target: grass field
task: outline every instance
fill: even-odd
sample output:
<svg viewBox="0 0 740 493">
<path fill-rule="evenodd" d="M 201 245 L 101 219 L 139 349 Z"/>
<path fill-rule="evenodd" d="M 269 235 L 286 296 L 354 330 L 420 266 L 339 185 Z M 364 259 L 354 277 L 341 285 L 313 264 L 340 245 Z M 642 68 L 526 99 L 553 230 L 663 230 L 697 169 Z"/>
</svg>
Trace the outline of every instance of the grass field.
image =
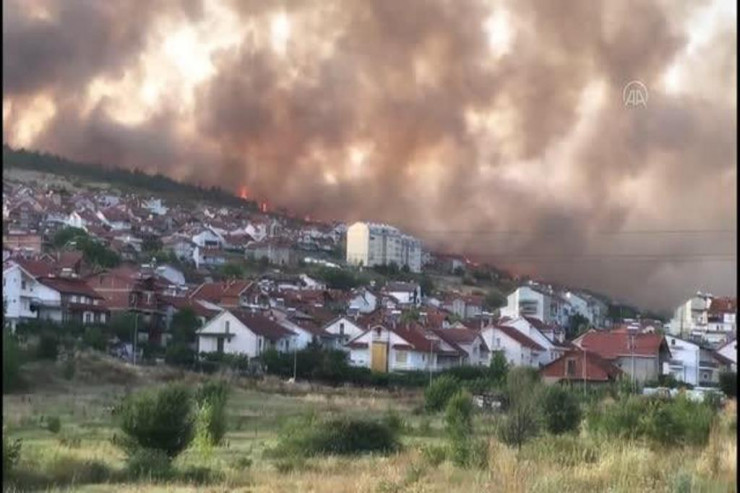
<svg viewBox="0 0 740 493">
<path fill-rule="evenodd" d="M 10 437 L 22 439 L 21 459 L 17 467 L 19 484 L 40 491 L 239 491 L 262 492 L 295 491 L 369 492 L 526 491 L 540 492 L 647 491 L 697 491 L 718 492 L 737 491 L 735 480 L 737 451 L 735 433 L 729 424 L 737 413 L 733 400 L 723 412 L 722 424 L 715 429 L 707 448 L 652 449 L 646 444 L 598 440 L 582 431 L 578 437 L 539 437 L 518 450 L 505 447 L 494 438 L 495 416 L 477 415 L 476 432 L 489 439 L 489 463 L 485 469 L 461 469 L 446 461 L 434 466 L 419 450 L 429 443 L 445 443 L 441 417 L 429 417 L 420 412 L 423 397 L 418 393 L 395 394 L 350 389 L 320 390 L 274 383 L 258 384 L 235 380 L 228 407 L 229 427 L 225 444 L 207 453 L 189 449 L 174 461 L 177 470 L 190 472 L 166 483 L 129 481 L 123 473 L 125 455 L 110 442 L 115 429 L 110 408 L 127 392 L 168 380 L 183 379 L 194 384 L 202 377 L 152 369 L 133 368 L 99 358 L 80 366 L 73 381 L 54 377 L 61 372 L 36 367 L 36 374 L 53 375 L 39 381 L 32 393 L 3 396 L 3 421 Z M 318 458 L 293 463 L 269 458 L 264 452 L 275 444 L 279 428 L 287 419 L 313 412 L 322 415 L 378 415 L 393 409 L 405 420 L 404 451 L 388 457 Z M 61 429 L 56 434 L 45 429 L 48 416 L 60 417 Z M 212 472 L 209 481 L 198 481 L 204 467 Z"/>
</svg>

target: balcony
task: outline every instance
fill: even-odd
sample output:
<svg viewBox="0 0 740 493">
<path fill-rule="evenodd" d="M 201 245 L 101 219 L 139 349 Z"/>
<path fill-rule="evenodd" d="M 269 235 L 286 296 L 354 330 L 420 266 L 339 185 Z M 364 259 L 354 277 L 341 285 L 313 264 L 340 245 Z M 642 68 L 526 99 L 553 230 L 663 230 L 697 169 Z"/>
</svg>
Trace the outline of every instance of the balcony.
<svg viewBox="0 0 740 493">
<path fill-rule="evenodd" d="M 715 362 L 709 361 L 700 361 L 699 366 L 699 370 L 705 369 L 709 370 L 718 369 L 719 365 Z"/>
</svg>

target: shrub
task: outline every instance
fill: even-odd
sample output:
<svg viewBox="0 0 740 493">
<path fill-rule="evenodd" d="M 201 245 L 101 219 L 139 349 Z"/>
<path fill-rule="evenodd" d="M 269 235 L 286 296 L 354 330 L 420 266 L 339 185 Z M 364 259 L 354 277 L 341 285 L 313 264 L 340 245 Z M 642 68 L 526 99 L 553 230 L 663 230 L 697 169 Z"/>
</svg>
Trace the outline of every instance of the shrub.
<svg viewBox="0 0 740 493">
<path fill-rule="evenodd" d="M 91 327 L 89 326 L 85 328 L 82 338 L 83 345 L 92 349 L 100 351 L 105 351 L 107 346 L 107 338 L 101 329 L 97 327 Z"/>
<path fill-rule="evenodd" d="M 127 457 L 126 467 L 128 474 L 134 479 L 146 479 L 161 480 L 170 478 L 173 472 L 171 467 L 170 458 L 164 451 L 156 449 L 140 448 Z"/>
<path fill-rule="evenodd" d="M 719 384 L 720 388 L 724 394 L 728 397 L 734 398 L 737 397 L 737 372 L 727 371 L 725 372 L 721 372 L 719 376 Z"/>
<path fill-rule="evenodd" d="M 464 391 L 460 391 L 451 398 L 446 406 L 445 419 L 447 434 L 453 440 L 458 440 L 467 439 L 473 431 L 472 415 L 473 411 L 472 401 L 470 395 Z"/>
<path fill-rule="evenodd" d="M 149 390 L 130 395 L 124 401 L 118 413 L 121 429 L 125 436 L 117 442 L 131 454 L 140 448 L 159 450 L 170 458 L 174 458 L 189 445 L 193 437 L 194 425 L 191 394 L 183 384 L 171 384 L 157 391 Z"/>
<path fill-rule="evenodd" d="M 543 395 L 542 408 L 544 426 L 551 434 L 559 434 L 577 430 L 580 424 L 581 418 L 581 411 L 578 400 L 569 389 L 556 385 L 547 388 Z"/>
<path fill-rule="evenodd" d="M 37 358 L 44 360 L 56 360 L 59 353 L 59 339 L 57 335 L 51 332 L 45 332 L 40 335 L 37 347 Z"/>
<path fill-rule="evenodd" d="M 506 390 L 508 400 L 512 405 L 516 405 L 521 401 L 533 399 L 540 379 L 539 374 L 536 369 L 528 367 L 519 366 L 512 369 L 507 373 Z"/>
<path fill-rule="evenodd" d="M 13 469 L 19 460 L 22 443 L 20 439 L 12 440 L 8 437 L 7 429 L 3 429 L 3 435 L 2 440 L 3 444 L 3 448 L 2 452 L 3 456 L 3 474 L 4 476 Z"/>
<path fill-rule="evenodd" d="M 198 408 L 198 416 L 197 420 L 198 424 L 196 433 L 207 440 L 210 445 L 219 445 L 221 442 L 226 432 L 226 406 L 229 391 L 228 384 L 224 381 L 212 381 L 206 383 L 200 387 L 196 395 L 196 401 Z"/>
<path fill-rule="evenodd" d="M 57 434 L 61 429 L 61 419 L 57 416 L 49 416 L 46 421 L 46 429 L 52 433 Z"/>
<path fill-rule="evenodd" d="M 165 353 L 165 362 L 169 365 L 188 368 L 193 366 L 195 362 L 195 352 L 185 344 L 175 342 L 167 346 Z"/>
<path fill-rule="evenodd" d="M 431 444 L 426 444 L 421 447 L 420 451 L 425 460 L 432 466 L 437 466 L 443 462 L 444 462 L 447 456 L 447 450 L 445 447 Z"/>
<path fill-rule="evenodd" d="M 3 337 L 3 393 L 17 389 L 20 385 L 21 352 L 16 337 L 6 330 L 4 330 Z"/>
<path fill-rule="evenodd" d="M 70 358 L 65 361 L 62 372 L 62 376 L 67 380 L 71 380 L 74 376 L 76 371 L 76 363 L 74 358 Z"/>
<path fill-rule="evenodd" d="M 382 422 L 388 427 L 395 433 L 401 433 L 406 429 L 406 424 L 403 420 L 398 413 L 391 409 L 387 412 L 383 418 Z"/>
<path fill-rule="evenodd" d="M 425 390 L 425 408 L 427 411 L 434 412 L 442 410 L 450 399 L 459 389 L 459 381 L 453 377 L 444 375 L 433 381 L 431 385 Z"/>
<path fill-rule="evenodd" d="M 536 411 L 532 399 L 525 400 L 521 399 L 515 405 L 510 408 L 506 416 L 498 429 L 498 433 L 499 439 L 507 445 L 514 446 L 521 448 L 522 444 L 538 434 L 539 428 Z"/>
<path fill-rule="evenodd" d="M 312 424 L 313 420 L 298 422 L 288 426 L 281 431 L 279 444 L 277 450 L 278 454 L 291 456 L 338 455 L 351 455 L 372 452 L 385 453 L 394 452 L 400 448 L 400 443 L 395 432 L 388 426 L 381 422 L 370 420 L 343 418 L 338 418 Z"/>
</svg>

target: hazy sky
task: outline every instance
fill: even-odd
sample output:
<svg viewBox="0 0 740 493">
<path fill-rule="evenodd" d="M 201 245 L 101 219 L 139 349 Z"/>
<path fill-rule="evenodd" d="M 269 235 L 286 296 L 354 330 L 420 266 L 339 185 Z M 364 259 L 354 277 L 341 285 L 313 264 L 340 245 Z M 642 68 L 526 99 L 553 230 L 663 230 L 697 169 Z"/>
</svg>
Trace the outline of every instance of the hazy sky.
<svg viewBox="0 0 740 493">
<path fill-rule="evenodd" d="M 474 254 L 522 273 L 596 289 L 646 307 L 666 308 L 699 290 L 735 295 L 736 273 L 736 7 L 731 1 L 463 0 L 184 0 L 180 1 L 8 0 L 3 3 L 3 139 L 10 145 L 45 150 L 79 160 L 119 164 L 236 190 L 245 185 L 253 195 L 315 217 L 347 220 L 368 219 L 388 221 L 417 234 L 431 246 Z M 645 106 L 625 107 L 623 88 L 635 79 L 649 89 Z"/>
</svg>

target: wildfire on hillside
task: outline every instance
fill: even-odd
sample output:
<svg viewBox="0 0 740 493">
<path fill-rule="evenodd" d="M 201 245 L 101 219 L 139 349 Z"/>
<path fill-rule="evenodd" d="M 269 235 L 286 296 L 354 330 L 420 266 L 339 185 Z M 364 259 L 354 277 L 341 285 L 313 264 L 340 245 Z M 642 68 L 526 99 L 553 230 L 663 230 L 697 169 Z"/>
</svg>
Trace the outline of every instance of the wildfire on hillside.
<svg viewBox="0 0 740 493">
<path fill-rule="evenodd" d="M 242 199 L 247 200 L 249 197 L 249 191 L 247 186 L 243 184 L 240 188 L 239 193 L 239 197 Z"/>
</svg>

